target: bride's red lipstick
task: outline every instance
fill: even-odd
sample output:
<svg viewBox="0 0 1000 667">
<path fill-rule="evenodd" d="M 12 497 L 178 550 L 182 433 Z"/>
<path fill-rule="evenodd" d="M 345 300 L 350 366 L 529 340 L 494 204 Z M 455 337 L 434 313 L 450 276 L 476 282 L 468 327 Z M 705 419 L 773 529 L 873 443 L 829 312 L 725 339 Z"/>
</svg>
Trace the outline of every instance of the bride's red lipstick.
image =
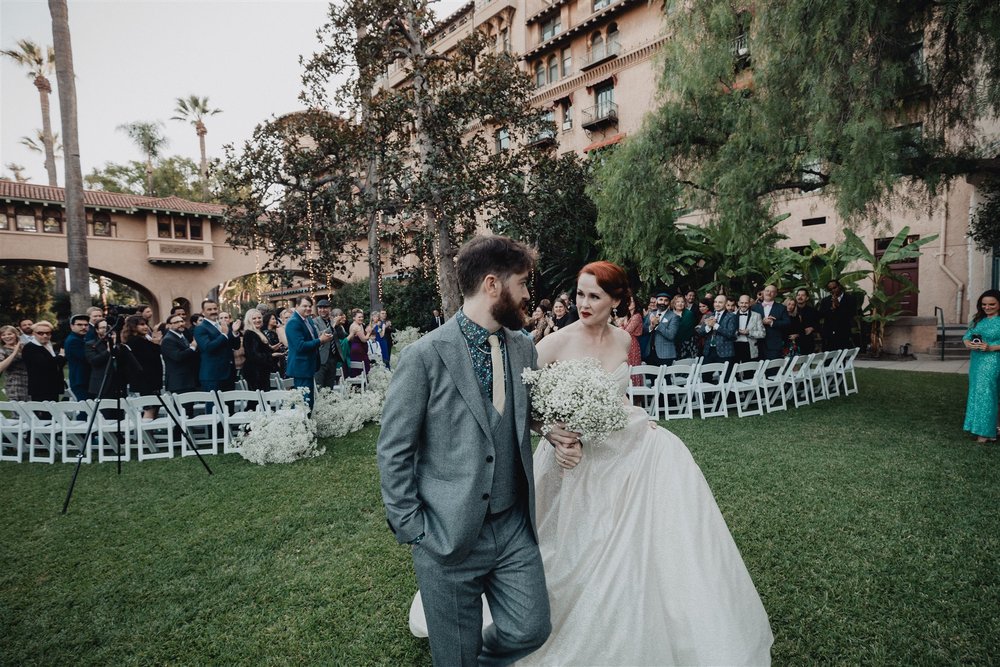
<svg viewBox="0 0 1000 667">
<path fill-rule="evenodd" d="M 591 316 L 592 314 L 588 312 L 583 312 L 579 315 L 583 318 L 587 318 Z"/>
</svg>

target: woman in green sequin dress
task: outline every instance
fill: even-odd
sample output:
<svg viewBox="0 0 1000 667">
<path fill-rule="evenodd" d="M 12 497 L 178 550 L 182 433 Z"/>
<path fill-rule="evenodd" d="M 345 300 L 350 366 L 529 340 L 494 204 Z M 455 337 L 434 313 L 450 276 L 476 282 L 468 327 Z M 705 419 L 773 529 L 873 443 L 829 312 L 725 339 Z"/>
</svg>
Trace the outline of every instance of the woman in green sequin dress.
<svg viewBox="0 0 1000 667">
<path fill-rule="evenodd" d="M 987 290 L 978 298 L 977 311 L 963 340 L 965 347 L 971 350 L 969 373 L 969 389 L 964 429 L 976 436 L 978 442 L 994 442 L 997 436 L 998 399 L 1000 380 L 1000 315 L 1000 290 Z"/>
</svg>

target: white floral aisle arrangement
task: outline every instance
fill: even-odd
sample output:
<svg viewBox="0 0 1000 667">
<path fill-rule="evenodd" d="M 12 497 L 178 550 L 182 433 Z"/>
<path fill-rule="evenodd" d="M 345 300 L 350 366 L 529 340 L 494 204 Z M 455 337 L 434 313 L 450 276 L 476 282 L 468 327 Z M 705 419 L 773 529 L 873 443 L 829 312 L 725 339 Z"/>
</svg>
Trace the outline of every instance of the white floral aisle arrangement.
<svg viewBox="0 0 1000 667">
<path fill-rule="evenodd" d="M 418 328 L 410 326 L 403 329 L 392 334 L 393 344 L 393 352 L 396 356 L 409 345 L 416 341 L 423 335 Z"/>
<path fill-rule="evenodd" d="M 349 392 L 345 394 L 325 388 L 320 388 L 314 405 L 313 418 L 316 425 L 318 438 L 341 437 L 360 429 L 367 423 L 380 421 L 387 388 L 392 375 L 391 371 L 379 364 L 373 365 L 367 376 L 367 390 L 363 392 Z"/>
<path fill-rule="evenodd" d="M 308 412 L 303 393 L 299 391 L 290 391 L 288 401 L 278 411 L 261 413 L 250 422 L 246 431 L 237 437 L 237 444 L 240 454 L 248 461 L 261 465 L 276 463 L 290 463 L 297 460 L 319 456 L 325 452 L 325 448 L 319 447 L 316 437 L 317 428 L 315 421 L 307 417 Z"/>
<path fill-rule="evenodd" d="M 622 429 L 627 425 L 628 415 L 621 389 L 613 376 L 605 371 L 597 360 L 592 358 L 583 358 L 558 361 L 538 370 L 524 369 L 521 380 L 529 387 L 532 405 L 532 417 L 546 424 L 560 422 L 565 424 L 567 429 L 581 433 L 585 442 L 600 443 L 612 432 Z"/>
</svg>

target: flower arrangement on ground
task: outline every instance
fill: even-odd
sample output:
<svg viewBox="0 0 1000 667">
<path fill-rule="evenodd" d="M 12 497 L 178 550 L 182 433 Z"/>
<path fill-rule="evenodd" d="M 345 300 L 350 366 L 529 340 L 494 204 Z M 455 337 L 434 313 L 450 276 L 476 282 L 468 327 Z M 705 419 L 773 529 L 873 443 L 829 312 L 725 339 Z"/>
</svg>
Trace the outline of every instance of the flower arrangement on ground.
<svg viewBox="0 0 1000 667">
<path fill-rule="evenodd" d="M 288 463 L 305 458 L 309 458 L 322 455 L 326 449 L 318 446 L 316 435 L 317 428 L 315 421 L 307 418 L 308 412 L 303 393 L 299 391 L 289 391 L 289 399 L 278 411 L 261 413 L 250 422 L 246 431 L 237 437 L 237 444 L 240 454 L 248 461 L 261 465 L 273 463 Z"/>
<path fill-rule="evenodd" d="M 583 358 L 558 361 L 538 370 L 525 369 L 521 380 L 529 387 L 532 406 L 532 417 L 546 424 L 561 422 L 570 430 L 582 433 L 584 440 L 593 443 L 600 443 L 611 433 L 626 427 L 628 415 L 621 390 L 613 376 L 605 371 L 597 360 L 592 358 Z"/>
<path fill-rule="evenodd" d="M 398 355 L 405 348 L 420 338 L 423 334 L 415 327 L 411 326 L 403 329 L 392 334 L 393 344 L 393 352 Z"/>
<path fill-rule="evenodd" d="M 367 376 L 367 390 L 362 392 L 352 392 L 344 393 L 324 388 L 319 389 L 314 407 L 313 420 L 317 426 L 317 434 L 318 438 L 341 437 L 360 429 L 367 423 L 380 421 L 386 393 L 392 373 L 380 365 L 373 365 Z"/>
</svg>

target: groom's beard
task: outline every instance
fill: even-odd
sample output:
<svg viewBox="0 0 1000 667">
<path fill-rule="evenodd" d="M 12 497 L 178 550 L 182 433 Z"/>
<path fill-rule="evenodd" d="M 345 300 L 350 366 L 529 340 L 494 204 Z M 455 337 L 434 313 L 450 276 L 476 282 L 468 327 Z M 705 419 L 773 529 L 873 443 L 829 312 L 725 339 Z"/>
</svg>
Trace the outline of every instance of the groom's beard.
<svg viewBox="0 0 1000 667">
<path fill-rule="evenodd" d="M 493 318 L 501 325 L 507 328 L 516 330 L 523 328 L 526 316 L 526 310 L 528 303 L 527 299 L 523 300 L 520 304 L 514 301 L 512 294 L 506 286 L 504 286 L 499 301 L 492 306 L 490 312 Z"/>
</svg>

